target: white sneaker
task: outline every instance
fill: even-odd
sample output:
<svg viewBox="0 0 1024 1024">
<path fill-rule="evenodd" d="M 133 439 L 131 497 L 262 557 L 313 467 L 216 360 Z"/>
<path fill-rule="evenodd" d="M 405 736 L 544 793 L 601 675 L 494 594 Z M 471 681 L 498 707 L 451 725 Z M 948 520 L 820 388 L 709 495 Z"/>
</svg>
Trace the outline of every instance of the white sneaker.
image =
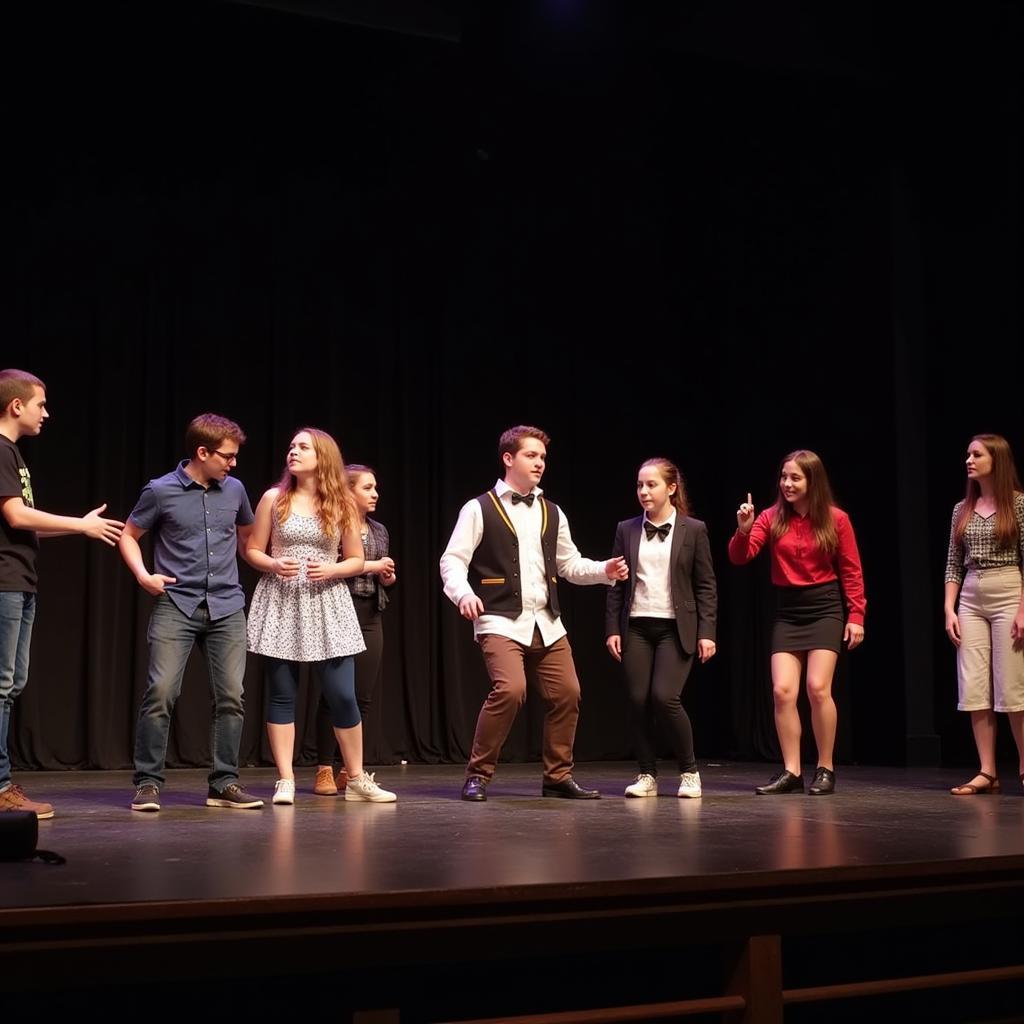
<svg viewBox="0 0 1024 1024">
<path fill-rule="evenodd" d="M 695 771 L 681 774 L 679 788 L 676 795 L 680 798 L 700 798 L 702 795 L 702 790 L 699 772 Z"/>
<path fill-rule="evenodd" d="M 395 802 L 397 798 L 395 794 L 381 788 L 375 781 L 374 774 L 368 773 L 364 770 L 358 777 L 348 779 L 345 789 L 345 801 L 354 801 L 377 802 L 384 803 Z"/>
<path fill-rule="evenodd" d="M 624 795 L 628 797 L 657 797 L 657 781 L 655 777 L 649 774 L 642 773 L 638 775 L 633 783 L 626 787 Z"/>
<path fill-rule="evenodd" d="M 293 779 L 281 779 L 276 782 L 272 802 L 275 805 L 290 805 L 294 804 L 295 789 L 295 783 Z"/>
</svg>

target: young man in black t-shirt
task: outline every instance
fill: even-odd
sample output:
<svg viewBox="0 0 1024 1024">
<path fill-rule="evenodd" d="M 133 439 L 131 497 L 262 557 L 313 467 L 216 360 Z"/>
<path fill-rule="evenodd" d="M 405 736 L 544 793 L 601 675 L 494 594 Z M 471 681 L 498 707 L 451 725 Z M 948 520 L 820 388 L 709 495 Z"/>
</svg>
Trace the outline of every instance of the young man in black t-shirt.
<svg viewBox="0 0 1024 1024">
<path fill-rule="evenodd" d="M 35 508 L 30 475 L 16 444 L 21 437 L 38 435 L 48 415 L 44 382 L 24 371 L 9 369 L 0 371 L 0 811 L 34 811 L 39 818 L 52 818 L 55 812 L 50 804 L 30 800 L 12 780 L 8 746 L 8 731 L 13 703 L 27 682 L 31 631 L 35 615 L 37 580 L 36 561 L 39 537 L 81 533 L 115 546 L 124 523 L 101 517 L 105 504 L 80 518 L 49 514 Z"/>
</svg>

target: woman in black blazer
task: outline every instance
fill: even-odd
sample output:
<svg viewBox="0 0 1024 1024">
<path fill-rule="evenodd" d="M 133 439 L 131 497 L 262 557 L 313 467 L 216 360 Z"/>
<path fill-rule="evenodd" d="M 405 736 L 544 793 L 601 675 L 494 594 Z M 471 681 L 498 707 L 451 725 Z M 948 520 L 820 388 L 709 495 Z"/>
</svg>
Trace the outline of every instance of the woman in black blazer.
<svg viewBox="0 0 1024 1024">
<path fill-rule="evenodd" d="M 704 663 L 716 653 L 717 590 L 706 524 L 690 517 L 683 482 L 678 468 L 666 458 L 652 458 L 639 467 L 637 493 L 644 515 L 618 523 L 612 555 L 624 557 L 629 567 L 629 577 L 609 590 L 606 603 L 606 646 L 613 657 L 622 662 L 630 701 L 639 774 L 624 792 L 627 797 L 657 796 L 655 721 L 660 719 L 670 735 L 681 773 L 678 797 L 700 797 L 703 793 L 694 755 L 692 728 L 680 698 L 695 655 Z"/>
</svg>

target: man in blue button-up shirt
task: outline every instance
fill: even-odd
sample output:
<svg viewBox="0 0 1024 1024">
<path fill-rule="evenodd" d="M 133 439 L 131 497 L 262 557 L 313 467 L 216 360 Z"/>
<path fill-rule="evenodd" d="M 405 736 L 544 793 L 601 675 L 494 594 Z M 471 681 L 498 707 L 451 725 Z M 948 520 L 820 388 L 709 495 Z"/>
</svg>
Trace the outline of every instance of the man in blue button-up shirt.
<svg viewBox="0 0 1024 1024">
<path fill-rule="evenodd" d="M 120 539 L 121 555 L 145 591 L 157 598 L 148 629 L 150 656 L 147 683 L 136 731 L 133 811 L 159 811 L 171 714 L 180 691 L 187 659 L 197 641 L 206 656 L 214 700 L 213 767 L 209 777 L 208 806 L 246 809 L 262 807 L 262 801 L 245 792 L 238 779 L 238 760 L 243 721 L 243 682 L 246 654 L 245 597 L 238 578 L 237 553 L 251 531 L 254 516 L 243 484 L 229 476 L 246 436 L 235 422 L 213 414 L 196 416 L 185 434 L 190 457 L 170 473 L 151 481 L 145 486 Z M 147 531 L 153 531 L 154 572 L 147 571 L 138 542 Z"/>
</svg>

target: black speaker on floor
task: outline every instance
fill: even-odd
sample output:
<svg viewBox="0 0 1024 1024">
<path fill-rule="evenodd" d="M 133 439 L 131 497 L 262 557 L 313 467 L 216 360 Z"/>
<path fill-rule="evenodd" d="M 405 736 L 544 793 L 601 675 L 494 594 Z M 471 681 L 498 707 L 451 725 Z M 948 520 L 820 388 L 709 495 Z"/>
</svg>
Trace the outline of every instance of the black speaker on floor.
<svg viewBox="0 0 1024 1024">
<path fill-rule="evenodd" d="M 11 811 L 0 814 L 0 860 L 21 860 L 35 857 L 38 837 L 38 819 L 35 813 L 30 811 Z"/>
</svg>

